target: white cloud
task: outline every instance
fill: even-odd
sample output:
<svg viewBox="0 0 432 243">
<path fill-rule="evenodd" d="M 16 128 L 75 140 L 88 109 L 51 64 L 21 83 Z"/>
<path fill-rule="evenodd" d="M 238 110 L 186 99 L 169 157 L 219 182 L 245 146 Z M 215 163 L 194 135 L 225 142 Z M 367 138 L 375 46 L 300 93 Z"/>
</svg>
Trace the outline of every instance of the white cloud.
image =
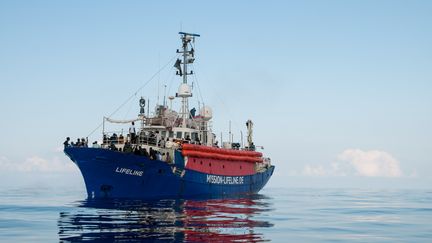
<svg viewBox="0 0 432 243">
<path fill-rule="evenodd" d="M 58 157 L 54 157 L 51 159 L 45 159 L 38 156 L 32 156 L 27 158 L 22 161 L 10 161 L 6 156 L 0 156 L 0 171 L 10 171 L 29 172 L 33 171 L 40 172 L 63 172 L 72 171 L 76 170 L 76 169 L 72 162 L 70 162 L 63 160 Z"/>
<path fill-rule="evenodd" d="M 373 177 L 400 177 L 403 175 L 402 171 L 399 166 L 399 161 L 395 159 L 392 155 L 386 152 L 382 151 L 375 150 L 367 151 L 363 151 L 359 149 L 348 149 L 339 154 L 338 159 L 342 162 L 346 162 L 353 166 L 357 174 L 362 176 Z"/>
<path fill-rule="evenodd" d="M 343 176 L 356 175 L 368 177 L 400 177 L 404 175 L 399 165 L 399 161 L 387 152 L 377 150 L 365 151 L 358 149 L 346 149 L 337 156 L 337 160 L 328 166 L 316 165 L 306 165 L 303 170 L 303 175 L 310 176 Z"/>
</svg>

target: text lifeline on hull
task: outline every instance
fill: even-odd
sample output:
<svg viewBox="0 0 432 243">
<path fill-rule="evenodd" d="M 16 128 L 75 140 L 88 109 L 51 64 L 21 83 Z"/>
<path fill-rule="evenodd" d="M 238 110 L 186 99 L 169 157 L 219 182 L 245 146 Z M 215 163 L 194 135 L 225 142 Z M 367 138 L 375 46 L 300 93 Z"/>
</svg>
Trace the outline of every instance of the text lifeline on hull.
<svg viewBox="0 0 432 243">
<path fill-rule="evenodd" d="M 216 137 L 211 128 L 212 112 L 211 108 L 207 106 L 200 107 L 197 116 L 195 109 L 189 110 L 189 99 L 192 95 L 192 89 L 188 82 L 188 76 L 193 75 L 193 71 L 188 69 L 195 59 L 194 45 L 197 34 L 181 32 L 182 48 L 176 51 L 179 57 L 175 62 L 176 74 L 181 77 L 182 81 L 175 96 L 169 96 L 171 104 L 157 105 L 154 115 L 145 114 L 145 99 L 140 99 L 140 112 L 137 118 L 129 120 L 116 120 L 104 117 L 103 141 L 101 145 L 94 143 L 92 147 L 87 147 L 87 141 L 83 139 L 69 145 L 69 137 L 65 143 L 64 152 L 79 168 L 83 176 L 89 198 L 111 197 L 116 198 L 189 198 L 205 196 L 217 197 L 223 195 L 256 193 L 262 189 L 273 174 L 274 168 L 269 159 L 264 157 L 262 153 L 255 151 L 255 146 L 252 141 L 252 121 L 248 120 L 246 124 L 248 130 L 246 146 L 231 141 L 218 143 Z M 105 132 L 105 122 L 116 123 L 132 124 L 127 135 Z M 172 101 L 175 97 L 181 101 L 181 108 L 178 113 L 172 109 Z M 135 122 L 140 123 L 140 127 L 135 131 Z"/>
</svg>

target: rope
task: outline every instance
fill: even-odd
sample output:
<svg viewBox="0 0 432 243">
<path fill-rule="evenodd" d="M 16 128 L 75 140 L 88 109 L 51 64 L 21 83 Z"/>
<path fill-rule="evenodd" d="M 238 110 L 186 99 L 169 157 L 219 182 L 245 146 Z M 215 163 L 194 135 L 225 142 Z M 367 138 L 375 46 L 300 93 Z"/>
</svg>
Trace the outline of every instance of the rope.
<svg viewBox="0 0 432 243">
<path fill-rule="evenodd" d="M 136 101 L 136 94 L 133 100 L 134 100 L 134 102 L 130 102 L 129 108 L 128 109 L 126 113 L 125 114 L 123 119 L 126 120 L 126 118 L 129 114 L 133 106 L 135 101 Z"/>
<path fill-rule="evenodd" d="M 170 94 L 171 89 L 175 75 L 176 74 L 172 74 L 172 75 L 169 82 L 167 94 Z"/>
<path fill-rule="evenodd" d="M 194 75 L 192 75 L 194 79 L 194 80 L 197 84 L 198 92 L 200 96 L 202 102 L 204 105 L 204 100 L 202 96 L 202 92 L 201 92 L 197 76 L 196 72 L 194 72 Z M 195 70 L 194 64 L 192 62 L 192 68 Z"/>
<path fill-rule="evenodd" d="M 168 64 L 172 63 L 173 60 L 178 57 L 178 54 L 177 54 L 174 56 L 161 68 L 148 80 L 140 87 L 128 98 L 127 98 L 125 102 L 124 102 L 113 112 L 107 117 L 110 118 L 115 114 L 125 105 L 134 97 L 135 97 L 140 90 L 141 90 L 148 84 L 164 69 L 165 69 Z M 98 130 L 103 124 L 103 122 L 99 124 L 87 137 L 91 136 L 94 132 Z"/>
</svg>

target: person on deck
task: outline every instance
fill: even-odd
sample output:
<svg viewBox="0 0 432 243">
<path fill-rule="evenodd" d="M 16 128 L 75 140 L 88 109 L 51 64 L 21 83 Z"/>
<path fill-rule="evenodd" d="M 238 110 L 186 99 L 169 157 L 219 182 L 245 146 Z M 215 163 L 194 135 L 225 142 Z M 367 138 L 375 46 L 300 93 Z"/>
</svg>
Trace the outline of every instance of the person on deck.
<svg viewBox="0 0 432 243">
<path fill-rule="evenodd" d="M 150 147 L 149 154 L 149 158 L 152 160 L 156 159 L 155 152 L 156 151 L 151 148 L 153 147 Z"/>
<path fill-rule="evenodd" d="M 189 135 L 187 135 L 185 141 L 186 143 L 190 143 L 191 141 L 191 139 Z"/>
<path fill-rule="evenodd" d="M 62 144 L 64 144 L 64 148 L 68 147 L 71 145 L 69 143 L 70 139 L 71 138 L 67 137 L 65 142 Z"/>
<path fill-rule="evenodd" d="M 119 143 L 118 142 L 118 137 L 116 133 L 113 133 L 111 137 L 110 138 L 110 142 L 114 143 L 115 144 Z"/>
<path fill-rule="evenodd" d="M 100 146 L 97 141 L 94 141 L 92 147 L 95 148 L 100 148 Z"/>
<path fill-rule="evenodd" d="M 81 144 L 80 138 L 77 138 L 77 140 L 75 144 L 76 148 L 77 147 L 83 146 Z"/>
<path fill-rule="evenodd" d="M 113 142 L 112 141 L 109 147 L 109 149 L 114 150 L 112 151 L 117 151 L 118 150 L 116 146 L 115 146 Z"/>
<path fill-rule="evenodd" d="M 166 154 L 166 157 L 165 161 L 170 163 L 171 161 L 172 160 L 170 155 L 168 151 Z"/>
<path fill-rule="evenodd" d="M 166 144 L 165 145 L 165 141 L 166 140 L 162 139 L 160 141 L 160 145 L 159 143 L 160 147 L 165 148 Z"/>
<path fill-rule="evenodd" d="M 133 153 L 133 149 L 130 142 L 126 142 L 123 148 L 123 152 L 126 153 Z"/>
<path fill-rule="evenodd" d="M 120 134 L 118 138 L 118 142 L 121 144 L 124 144 L 124 138 L 122 134 Z"/>
<path fill-rule="evenodd" d="M 155 154 L 157 156 L 155 156 L 157 160 L 162 161 L 162 156 L 160 152 L 158 151 L 156 151 Z"/>
<path fill-rule="evenodd" d="M 109 139 L 105 133 L 103 136 L 103 144 L 108 144 L 109 140 Z"/>
<path fill-rule="evenodd" d="M 134 155 L 140 155 L 141 153 L 140 154 L 141 147 L 139 146 L 135 146 L 134 150 L 133 151 Z"/>
<path fill-rule="evenodd" d="M 154 132 L 156 133 L 155 136 L 156 142 L 156 146 L 160 146 L 160 136 L 159 131 Z"/>
<path fill-rule="evenodd" d="M 82 138 L 81 141 L 81 146 L 86 147 L 88 147 L 88 144 L 86 139 Z"/>
<path fill-rule="evenodd" d="M 135 125 L 134 127 L 134 122 L 132 122 L 130 128 L 129 127 L 129 131 L 131 138 L 131 143 L 135 143 L 136 136 Z"/>
<path fill-rule="evenodd" d="M 141 152 L 141 156 L 142 155 L 146 157 L 149 157 L 149 154 L 146 148 L 143 148 Z"/>
</svg>

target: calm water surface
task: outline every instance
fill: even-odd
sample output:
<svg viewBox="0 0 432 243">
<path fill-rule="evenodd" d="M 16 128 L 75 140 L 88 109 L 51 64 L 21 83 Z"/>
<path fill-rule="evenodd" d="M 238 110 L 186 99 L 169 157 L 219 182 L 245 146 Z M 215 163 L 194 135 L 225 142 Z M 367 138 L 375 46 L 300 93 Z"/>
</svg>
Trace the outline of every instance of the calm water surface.
<svg viewBox="0 0 432 243">
<path fill-rule="evenodd" d="M 238 198 L 195 200 L 173 200 L 151 201 L 123 200 L 101 200 L 97 201 L 85 200 L 84 191 L 70 188 L 55 189 L 49 188 L 27 188 L 23 189 L 0 189 L 0 242 L 75 242 L 79 241 L 158 242 L 314 242 L 330 241 L 351 242 L 432 242 L 432 191 L 418 190 L 387 190 L 267 188 L 258 195 Z"/>
</svg>

